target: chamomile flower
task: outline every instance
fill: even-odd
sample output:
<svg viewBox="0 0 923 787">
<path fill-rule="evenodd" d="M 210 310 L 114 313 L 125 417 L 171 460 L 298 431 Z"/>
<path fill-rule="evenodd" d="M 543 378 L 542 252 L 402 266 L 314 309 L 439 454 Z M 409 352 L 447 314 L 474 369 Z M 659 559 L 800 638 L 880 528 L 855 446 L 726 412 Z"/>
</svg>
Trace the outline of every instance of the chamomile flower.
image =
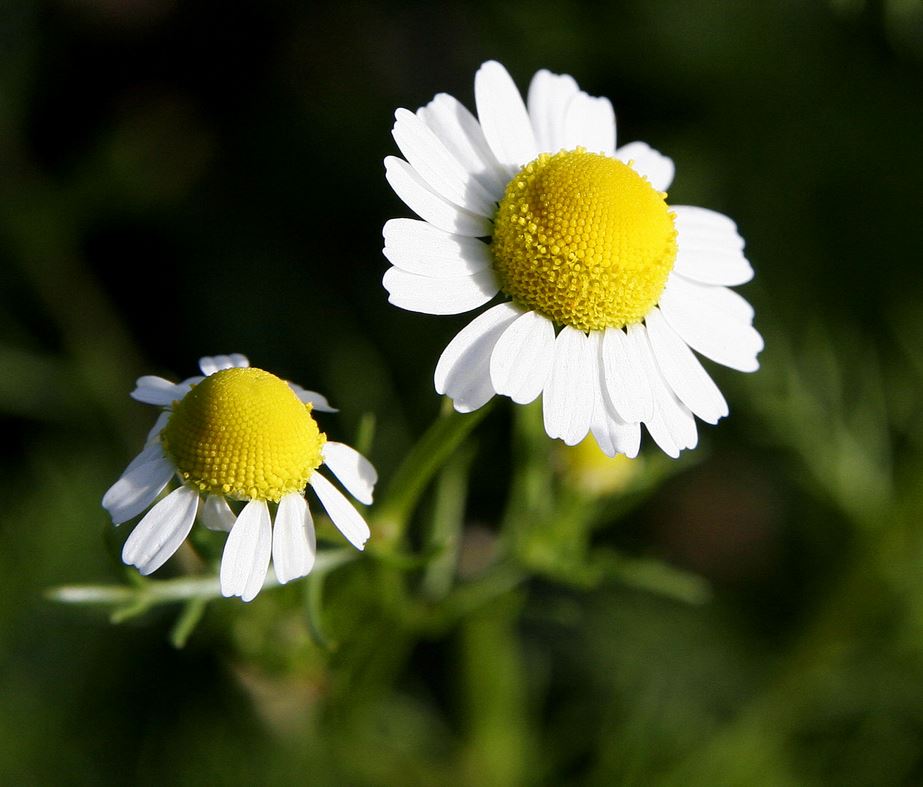
<svg viewBox="0 0 923 787">
<path fill-rule="evenodd" d="M 148 510 L 124 544 L 122 559 L 146 576 L 161 567 L 186 539 L 197 516 L 209 529 L 229 531 L 221 561 L 220 586 L 222 594 L 252 601 L 263 585 L 271 561 L 281 584 L 310 573 L 315 560 L 316 544 L 313 520 L 305 498 L 306 487 L 310 484 L 332 521 L 350 543 L 361 550 L 370 534 L 367 523 L 344 495 L 317 470 L 325 465 L 357 501 L 370 504 L 377 475 L 371 464 L 351 447 L 327 440 L 312 416 L 312 410 L 334 412 L 324 397 L 252 367 L 242 354 L 201 358 L 202 375 L 176 383 L 154 376 L 140 377 L 131 397 L 163 409 L 144 447 L 101 501 L 117 526 Z M 160 494 L 176 478 L 178 486 L 155 503 Z"/>
<path fill-rule="evenodd" d="M 474 319 L 445 348 L 435 370 L 435 389 L 451 398 L 457 411 L 474 411 L 498 393 L 525 404 L 541 396 L 546 434 L 574 446 L 590 432 L 606 454 L 638 455 L 641 423 L 670 457 L 697 445 L 696 417 L 713 424 L 729 412 L 723 396 L 694 353 L 740 371 L 755 371 L 763 340 L 753 326 L 753 308 L 729 287 L 745 283 L 754 275 L 732 220 L 705 208 L 667 204 L 665 192 L 674 177 L 674 162 L 640 141 L 617 147 L 615 119 L 610 101 L 584 94 L 570 76 L 540 71 L 533 77 L 525 103 L 504 66 L 492 61 L 482 65 L 474 78 L 477 118 L 456 99 L 443 93 L 415 112 L 397 109 L 393 136 L 404 157 L 384 160 L 389 184 L 419 219 L 393 219 L 384 226 L 384 254 L 392 265 L 382 280 L 391 303 L 408 310 L 434 314 L 457 314 L 482 307 L 499 295 L 503 298 Z"/>
</svg>

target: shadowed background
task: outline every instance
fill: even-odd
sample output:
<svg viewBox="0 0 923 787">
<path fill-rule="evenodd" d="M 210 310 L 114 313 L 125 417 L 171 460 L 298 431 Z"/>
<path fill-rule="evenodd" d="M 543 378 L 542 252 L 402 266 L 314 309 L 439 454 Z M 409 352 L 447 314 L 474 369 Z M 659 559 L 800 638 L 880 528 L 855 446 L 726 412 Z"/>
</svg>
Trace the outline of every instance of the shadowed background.
<svg viewBox="0 0 923 787">
<path fill-rule="evenodd" d="M 114 783 L 897 785 L 923 782 L 923 430 L 919 416 L 923 329 L 918 249 L 923 8 L 914 0 L 579 2 L 339 4 L 83 0 L 7 3 L 0 4 L 0 413 L 4 439 L 0 536 L 0 774 L 5 784 Z M 446 91 L 473 108 L 473 72 L 490 57 L 504 62 L 523 92 L 539 67 L 572 74 L 587 92 L 613 99 L 621 143 L 641 138 L 676 161 L 671 202 L 711 207 L 735 218 L 758 276 L 744 288 L 767 342 L 760 373 L 745 376 L 710 366 L 733 411 L 717 429 L 700 424 L 700 448 L 664 469 L 647 437 L 632 474 L 658 473 L 628 511 L 606 506 L 592 542 L 632 557 L 659 559 L 703 578 L 710 592 L 685 601 L 615 577 L 595 582 L 551 571 L 424 632 L 395 636 L 370 603 L 361 569 L 331 579 L 325 624 L 340 647 L 327 654 L 289 604 L 298 587 L 266 593 L 250 605 L 214 603 L 183 650 L 169 645 L 170 608 L 113 627 L 101 611 L 55 606 L 42 595 L 53 584 L 123 580 L 119 542 L 98 501 L 142 443 L 153 413 L 127 397 L 138 374 L 189 377 L 200 355 L 243 351 L 254 364 L 326 394 L 341 411 L 324 428 L 349 442 L 367 411 L 378 418 L 371 457 L 386 476 L 440 408 L 431 377 L 439 352 L 470 316 L 435 318 L 393 309 L 382 287 L 381 225 L 408 213 L 383 180 L 395 107 L 415 108 Z M 475 433 L 466 558 L 477 562 L 504 505 L 511 407 L 504 400 Z M 550 445 L 551 459 L 567 467 L 567 454 Z"/>
</svg>

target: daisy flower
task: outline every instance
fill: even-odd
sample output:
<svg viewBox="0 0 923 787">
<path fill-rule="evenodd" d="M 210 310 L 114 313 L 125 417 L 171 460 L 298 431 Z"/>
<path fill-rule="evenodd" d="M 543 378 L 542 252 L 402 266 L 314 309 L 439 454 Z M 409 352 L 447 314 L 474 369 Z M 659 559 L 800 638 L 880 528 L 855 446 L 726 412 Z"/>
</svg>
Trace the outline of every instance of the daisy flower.
<svg viewBox="0 0 923 787">
<path fill-rule="evenodd" d="M 754 275 L 732 220 L 705 208 L 667 204 L 665 192 L 674 177 L 674 162 L 640 141 L 617 147 L 615 117 L 609 100 L 584 94 L 572 77 L 541 70 L 533 77 L 525 103 L 505 67 L 494 61 L 483 64 L 475 76 L 476 117 L 454 98 L 443 93 L 415 112 L 397 109 L 393 136 L 404 158 L 385 159 L 387 182 L 419 219 L 395 218 L 384 226 L 384 254 L 392 265 L 382 279 L 391 303 L 405 309 L 432 314 L 456 314 L 483 307 L 500 294 L 502 300 L 479 314 L 447 345 L 435 369 L 435 386 L 461 413 L 476 410 L 498 393 L 524 405 L 541 395 L 546 434 L 574 446 L 590 432 L 606 454 L 638 455 L 641 423 L 664 451 L 673 457 L 698 443 L 695 416 L 711 424 L 728 414 L 727 402 L 695 354 L 740 371 L 755 371 L 763 340 L 752 325 L 753 308 L 729 287 L 745 283 Z"/>
<path fill-rule="evenodd" d="M 159 568 L 174 554 L 190 532 L 197 515 L 209 529 L 229 531 L 221 561 L 220 584 L 222 595 L 252 600 L 262 587 L 271 561 L 280 584 L 309 574 L 315 561 L 316 541 L 313 521 L 304 493 L 310 484 L 333 523 L 353 546 L 361 550 L 370 534 L 368 524 L 343 494 L 317 470 L 324 464 L 357 500 L 370 505 L 377 474 L 370 462 L 349 446 L 327 440 L 312 416 L 312 411 L 335 412 L 323 396 L 285 381 L 265 371 L 250 367 L 245 355 L 203 357 L 200 362 L 201 375 L 176 383 L 154 376 L 140 377 L 131 397 L 163 409 L 141 451 L 101 501 L 116 526 L 149 509 L 124 544 L 122 559 L 146 576 Z M 156 499 L 174 478 L 178 487 L 155 503 Z"/>
</svg>

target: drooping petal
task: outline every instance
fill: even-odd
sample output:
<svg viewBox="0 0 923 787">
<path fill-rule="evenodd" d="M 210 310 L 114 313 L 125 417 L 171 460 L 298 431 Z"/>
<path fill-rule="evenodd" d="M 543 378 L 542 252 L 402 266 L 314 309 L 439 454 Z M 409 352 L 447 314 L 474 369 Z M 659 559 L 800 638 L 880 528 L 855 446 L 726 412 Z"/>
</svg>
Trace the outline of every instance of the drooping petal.
<svg viewBox="0 0 923 787">
<path fill-rule="evenodd" d="M 121 524 L 142 512 L 154 501 L 175 473 L 175 469 L 165 456 L 162 447 L 158 442 L 147 446 L 132 462 L 118 480 L 108 489 L 102 500 L 102 506 L 106 509 L 115 525 Z"/>
<path fill-rule="evenodd" d="M 591 362 L 595 368 L 594 381 L 595 379 L 593 410 L 590 423 L 590 431 L 602 451 L 611 457 L 621 453 L 632 459 L 637 456 L 640 446 L 640 422 L 624 423 L 608 404 L 605 390 L 606 384 L 602 356 L 602 342 L 604 335 L 602 331 L 593 331 L 588 335 L 591 346 Z"/>
<path fill-rule="evenodd" d="M 676 459 L 684 448 L 694 448 L 697 443 L 697 433 L 694 416 L 675 396 L 669 389 L 656 365 L 648 339 L 646 328 L 642 325 L 636 324 L 629 327 L 628 332 L 629 340 L 637 347 L 651 390 L 654 404 L 652 417 L 643 421 L 652 437 L 665 453 Z"/>
<path fill-rule="evenodd" d="M 673 392 L 692 412 L 706 422 L 713 424 L 728 414 L 728 406 L 721 392 L 689 348 L 667 323 L 659 309 L 655 307 L 646 317 L 647 332 L 657 365 Z"/>
<path fill-rule="evenodd" d="M 500 334 L 523 312 L 510 302 L 504 302 L 489 309 L 477 317 L 456 335 L 443 352 L 437 364 L 434 376 L 435 387 L 438 393 L 447 395 L 452 399 L 455 409 L 460 412 L 470 412 L 483 406 L 495 393 L 490 380 L 490 357 Z"/>
<path fill-rule="evenodd" d="M 491 224 L 489 220 L 452 204 L 431 190 L 423 180 L 407 162 L 397 157 L 390 156 L 385 158 L 386 179 L 401 200 L 422 219 L 446 231 L 473 237 L 488 237 L 491 233 Z"/>
<path fill-rule="evenodd" d="M 308 575 L 314 566 L 316 554 L 316 536 L 312 518 L 305 499 L 301 493 L 292 493 L 283 497 L 279 503 L 272 532 L 272 562 L 276 576 L 280 583 L 284 584 L 294 579 Z"/>
<path fill-rule="evenodd" d="M 145 444 L 146 448 L 147 447 L 156 442 L 157 442 L 160 434 L 168 422 L 171 414 L 169 411 L 163 411 L 158 416 L 154 424 L 148 433 Z"/>
<path fill-rule="evenodd" d="M 575 445 L 586 437 L 589 430 L 593 407 L 595 383 L 593 377 L 595 368 L 591 356 L 592 349 L 587 337 L 583 332 L 570 326 L 565 326 L 555 340 L 553 367 L 543 393 L 543 416 L 546 433 L 553 438 L 560 438 L 568 445 Z"/>
<path fill-rule="evenodd" d="M 637 141 L 628 144 L 617 149 L 615 155 L 622 162 L 631 164 L 635 171 L 647 178 L 652 187 L 659 191 L 667 191 L 673 180 L 675 169 L 673 161 L 643 142 Z"/>
<path fill-rule="evenodd" d="M 384 255 L 395 266 L 409 273 L 438 278 L 450 278 L 475 274 L 491 266 L 492 260 L 488 245 L 478 239 L 445 232 L 425 222 L 411 219 L 391 219 L 384 225 L 383 234 L 385 242 Z"/>
<path fill-rule="evenodd" d="M 609 327 L 605 329 L 600 345 L 600 350 L 605 386 L 604 390 L 610 403 L 618 416 L 625 422 L 629 423 L 643 421 L 651 416 L 653 405 L 651 390 L 642 366 L 640 357 L 636 349 L 623 330 Z"/>
<path fill-rule="evenodd" d="M 230 532 L 237 518 L 224 497 L 217 495 L 208 495 L 200 508 L 199 517 L 203 525 L 210 530 L 220 532 Z"/>
<path fill-rule="evenodd" d="M 539 152 L 555 153 L 565 147 L 564 126 L 568 103 L 579 90 L 577 83 L 571 76 L 554 74 L 544 68 L 535 74 L 530 84 L 527 101 L 529 115 L 534 131 Z"/>
<path fill-rule="evenodd" d="M 322 448 L 324 462 L 348 491 L 363 504 L 371 505 L 373 501 L 373 491 L 378 478 L 377 472 L 371 462 L 350 446 L 339 442 L 327 441 Z"/>
<path fill-rule="evenodd" d="M 475 76 L 475 96 L 478 116 L 485 138 L 498 161 L 511 174 L 515 173 L 519 168 L 537 156 L 538 149 L 529 116 L 518 89 L 506 69 L 496 61 L 488 61 L 481 66 Z"/>
<path fill-rule="evenodd" d="M 250 365 L 247 357 L 238 353 L 233 353 L 228 355 L 205 356 L 199 359 L 199 365 L 200 369 L 205 376 L 209 376 L 217 372 L 232 368 L 246 368 Z"/>
<path fill-rule="evenodd" d="M 328 480 L 316 472 L 310 476 L 309 483 L 316 493 L 332 522 L 353 546 L 361 550 L 370 536 L 370 530 L 364 519 L 343 494 Z"/>
<path fill-rule="evenodd" d="M 499 283 L 492 267 L 471 275 L 444 279 L 418 275 L 392 266 L 385 272 L 382 282 L 389 295 L 389 303 L 407 310 L 431 314 L 443 315 L 463 313 L 483 305 L 492 299 L 499 291 Z"/>
<path fill-rule="evenodd" d="M 553 364 L 555 339 L 553 323 L 533 310 L 517 318 L 502 334 L 493 349 L 490 360 L 490 376 L 493 387 L 497 393 L 506 395 L 519 404 L 526 404 L 536 399 L 541 393 L 548 379 Z"/>
<path fill-rule="evenodd" d="M 239 596 L 244 601 L 250 601 L 258 594 L 264 583 L 271 557 L 272 535 L 271 521 L 267 502 L 260 500 L 251 500 L 242 509 L 227 539 L 222 557 L 219 575 L 221 592 L 224 597 Z"/>
<path fill-rule="evenodd" d="M 319 393 L 304 388 L 291 382 L 287 383 L 302 403 L 311 404 L 314 410 L 322 412 L 338 412 L 338 409 L 331 406 L 326 397 Z"/>
<path fill-rule="evenodd" d="M 725 288 L 696 284 L 677 276 L 671 276 L 660 299 L 661 310 L 668 323 L 686 344 L 704 356 L 720 364 L 745 372 L 755 371 L 759 366 L 756 355 L 763 349 L 763 338 L 749 323 L 752 318 L 752 308 L 740 296 Z"/>
<path fill-rule="evenodd" d="M 433 191 L 455 205 L 490 219 L 496 211 L 496 200 L 458 161 L 427 125 L 415 114 L 405 109 L 398 109 L 395 114 L 396 121 L 391 133 L 407 161 Z"/>
<path fill-rule="evenodd" d="M 187 385 L 174 383 L 158 376 L 146 375 L 137 379 L 135 388 L 129 395 L 134 399 L 143 403 L 159 406 L 168 406 L 177 400 L 182 399 L 189 389 Z"/>
<path fill-rule="evenodd" d="M 140 521 L 124 544 L 122 558 L 126 564 L 136 566 L 142 575 L 147 575 L 157 570 L 173 555 L 185 539 L 192 527 L 196 514 L 199 497 L 197 490 L 187 486 L 181 486 L 155 505 Z"/>
<path fill-rule="evenodd" d="M 610 101 L 605 98 L 595 98 L 581 91 L 572 96 L 567 106 L 564 124 L 564 149 L 573 149 L 581 146 L 591 153 L 600 153 L 611 156 L 615 154 L 615 115 Z"/>
</svg>

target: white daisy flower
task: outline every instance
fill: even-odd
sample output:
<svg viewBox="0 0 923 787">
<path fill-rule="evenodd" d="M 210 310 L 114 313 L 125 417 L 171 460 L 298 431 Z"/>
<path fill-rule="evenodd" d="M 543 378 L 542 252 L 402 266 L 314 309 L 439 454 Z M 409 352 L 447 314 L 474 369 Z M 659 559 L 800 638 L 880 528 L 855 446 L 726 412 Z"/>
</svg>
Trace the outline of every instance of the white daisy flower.
<svg viewBox="0 0 923 787">
<path fill-rule="evenodd" d="M 570 76 L 539 71 L 532 80 L 525 104 L 505 67 L 493 61 L 483 64 L 475 76 L 476 117 L 454 98 L 443 93 L 415 112 L 397 109 L 393 136 L 405 158 L 385 159 L 388 183 L 419 219 L 393 219 L 384 226 L 384 254 L 392 265 L 382 280 L 392 303 L 409 311 L 453 315 L 483 306 L 499 295 L 504 299 L 479 315 L 448 344 L 435 369 L 435 386 L 461 413 L 475 410 L 499 393 L 525 404 L 542 395 L 545 431 L 572 446 L 591 433 L 606 454 L 638 455 L 641 423 L 670 457 L 698 443 L 694 416 L 713 424 L 729 412 L 725 399 L 693 352 L 736 370 L 755 371 L 763 340 L 752 324 L 753 308 L 728 287 L 748 281 L 754 275 L 733 221 L 705 208 L 667 204 L 665 191 L 673 180 L 674 162 L 640 141 L 617 147 L 615 119 L 610 101 L 584 94 Z"/>
<path fill-rule="evenodd" d="M 340 490 L 316 470 L 324 464 L 359 502 L 370 505 L 378 474 L 368 460 L 346 444 L 328 441 L 311 415 L 312 410 L 335 412 L 324 397 L 250 366 L 245 355 L 203 357 L 199 364 L 203 375 L 175 383 L 156 376 L 140 377 L 131 397 L 163 409 L 141 451 L 101 501 L 117 526 L 150 508 L 124 544 L 122 559 L 146 576 L 159 568 L 174 554 L 190 532 L 197 514 L 209 529 L 229 531 L 221 562 L 220 585 L 222 594 L 251 601 L 262 588 L 271 561 L 281 584 L 308 574 L 315 563 L 316 543 L 313 521 L 305 497 L 306 486 L 311 485 L 334 524 L 355 547 L 361 550 L 370 534 L 368 525 Z M 153 502 L 175 477 L 181 484 L 158 502 Z M 244 503 L 236 515 L 228 501 Z M 276 504 L 273 523 L 270 504 Z"/>
</svg>

